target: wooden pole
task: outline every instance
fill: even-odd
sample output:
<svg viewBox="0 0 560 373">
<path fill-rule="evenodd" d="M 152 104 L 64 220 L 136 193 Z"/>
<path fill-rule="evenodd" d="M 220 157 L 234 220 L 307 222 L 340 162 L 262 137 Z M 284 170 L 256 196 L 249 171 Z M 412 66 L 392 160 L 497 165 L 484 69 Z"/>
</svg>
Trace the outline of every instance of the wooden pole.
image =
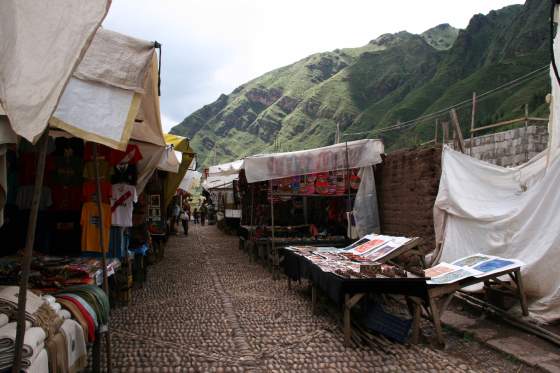
<svg viewBox="0 0 560 373">
<path fill-rule="evenodd" d="M 476 92 L 473 92 L 472 99 L 471 123 L 470 137 L 469 150 L 469 155 L 473 156 L 472 155 L 472 152 L 474 137 L 475 120 L 476 112 L 476 103 L 477 97 Z"/>
<path fill-rule="evenodd" d="M 273 263 L 273 278 L 275 278 L 275 266 L 276 262 L 275 241 L 275 231 L 274 210 L 274 200 L 273 193 L 272 180 L 269 181 L 270 193 L 270 201 L 271 209 L 270 207 L 271 215 L 271 251 L 273 258 L 272 257 Z"/>
<path fill-rule="evenodd" d="M 22 264 L 22 276 L 19 288 L 18 299 L 17 322 L 15 354 L 12 372 L 19 373 L 21 369 L 21 364 L 25 331 L 27 291 L 34 244 L 38 213 L 42 194 L 44 173 L 45 164 L 48 141 L 48 130 L 43 133 L 38 143 L 38 159 L 32 201 L 27 230 L 26 242 Z"/>
<path fill-rule="evenodd" d="M 437 118 L 435 121 L 435 129 L 434 140 L 434 144 L 437 145 L 438 143 L 438 133 L 439 121 Z"/>
<path fill-rule="evenodd" d="M 456 132 L 459 149 L 462 153 L 465 153 L 465 148 L 464 139 L 462 133 L 457 115 L 455 109 L 451 109 L 450 114 L 455 133 Z"/>
<path fill-rule="evenodd" d="M 524 136 L 525 148 L 525 161 L 527 162 L 529 159 L 529 155 L 528 147 L 529 143 L 528 138 L 528 127 L 529 109 L 528 104 L 525 104 L 525 119 L 524 124 L 525 132 Z"/>
<path fill-rule="evenodd" d="M 445 122 L 442 122 L 442 134 L 443 144 L 447 144 L 449 140 L 449 126 L 447 121 L 443 121 Z"/>
<path fill-rule="evenodd" d="M 99 218 L 98 222 L 99 224 L 99 243 L 102 254 L 102 258 L 103 288 L 108 298 L 109 296 L 109 292 L 107 270 L 106 248 L 104 246 L 104 232 L 102 202 L 101 187 L 99 171 L 99 164 L 97 154 L 97 143 L 93 142 L 93 151 L 96 186 L 96 195 Z M 105 333 L 106 345 L 107 371 L 111 373 L 111 346 L 110 339 L 109 320 L 106 325 L 107 329 Z"/>
</svg>

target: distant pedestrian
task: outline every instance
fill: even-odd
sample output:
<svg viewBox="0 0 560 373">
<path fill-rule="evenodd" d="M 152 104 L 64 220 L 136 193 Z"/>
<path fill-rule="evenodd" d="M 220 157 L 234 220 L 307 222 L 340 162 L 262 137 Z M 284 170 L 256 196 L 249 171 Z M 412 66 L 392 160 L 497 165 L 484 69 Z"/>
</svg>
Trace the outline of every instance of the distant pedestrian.
<svg viewBox="0 0 560 373">
<path fill-rule="evenodd" d="M 205 203 L 204 202 L 200 208 L 200 222 L 203 227 L 205 224 L 206 216 L 207 212 L 207 208 Z"/>
<path fill-rule="evenodd" d="M 197 208 L 195 208 L 193 212 L 194 224 L 199 224 L 199 213 Z"/>
<path fill-rule="evenodd" d="M 176 234 L 177 232 L 177 225 L 179 222 L 179 216 L 181 212 L 181 209 L 178 201 L 176 197 L 175 197 L 172 202 L 170 221 L 170 233 L 172 234 Z"/>
</svg>

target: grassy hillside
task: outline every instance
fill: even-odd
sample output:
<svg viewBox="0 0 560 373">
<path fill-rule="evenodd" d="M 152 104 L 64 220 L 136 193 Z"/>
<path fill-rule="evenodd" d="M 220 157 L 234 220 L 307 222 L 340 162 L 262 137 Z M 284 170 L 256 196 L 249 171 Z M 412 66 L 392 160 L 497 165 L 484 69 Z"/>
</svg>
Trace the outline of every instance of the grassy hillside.
<svg viewBox="0 0 560 373">
<path fill-rule="evenodd" d="M 514 5 L 483 15 L 474 15 L 465 30 L 458 30 L 446 24 L 437 26 L 419 35 L 403 32 L 382 35 L 361 48 L 349 48 L 314 54 L 292 64 L 267 73 L 237 88 L 228 95 L 222 95 L 214 102 L 193 113 L 172 129 L 173 133 L 190 137 L 203 165 L 220 162 L 275 149 L 294 150 L 333 144 L 337 124 L 348 140 L 367 137 L 382 137 L 389 150 L 422 142 L 433 137 L 434 117 L 409 129 L 378 134 L 379 129 L 437 111 L 471 97 L 472 92 L 485 92 L 547 64 L 549 58 L 547 50 L 548 3 L 537 0 L 529 0 L 523 5 Z M 519 115 L 527 102 L 533 115 L 545 115 L 547 110 L 543 97 L 550 91 L 547 74 L 542 74 L 531 81 L 501 93 L 485 97 L 478 106 L 476 123 L 481 124 Z M 460 121 L 465 128 L 470 124 L 470 107 L 459 110 Z M 449 118 L 446 112 L 440 119 Z"/>
</svg>

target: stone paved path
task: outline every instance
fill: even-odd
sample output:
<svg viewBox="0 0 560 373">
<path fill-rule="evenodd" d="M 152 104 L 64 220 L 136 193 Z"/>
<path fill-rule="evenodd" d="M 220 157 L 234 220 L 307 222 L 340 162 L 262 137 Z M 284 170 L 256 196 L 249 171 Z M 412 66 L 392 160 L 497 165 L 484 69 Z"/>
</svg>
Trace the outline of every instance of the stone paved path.
<svg viewBox="0 0 560 373">
<path fill-rule="evenodd" d="M 453 372 L 522 371 L 518 365 L 502 357 L 500 361 L 469 359 L 469 353 L 463 355 L 433 350 L 427 347 L 409 347 L 398 344 L 391 345 L 389 353 L 368 348 L 345 348 L 342 344 L 342 334 L 331 315 L 312 316 L 310 300 L 302 287 L 289 290 L 286 281 L 274 281 L 270 273 L 259 264 L 251 263 L 246 255 L 237 248 L 237 237 L 224 235 L 213 226 L 202 227 L 191 225 L 191 234 L 187 237 L 181 235 L 171 238 L 166 247 L 165 260 L 151 267 L 145 287 L 134 292 L 132 304 L 128 307 L 117 309 L 112 312 L 113 369 L 118 372 L 299 372 Z M 489 354 L 496 360 L 494 353 Z"/>
</svg>

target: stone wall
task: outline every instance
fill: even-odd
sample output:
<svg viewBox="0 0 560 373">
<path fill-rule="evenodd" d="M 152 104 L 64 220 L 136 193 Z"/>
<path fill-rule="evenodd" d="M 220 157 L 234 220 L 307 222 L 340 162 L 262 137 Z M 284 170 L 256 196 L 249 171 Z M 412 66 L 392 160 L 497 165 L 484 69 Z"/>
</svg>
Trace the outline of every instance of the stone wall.
<svg viewBox="0 0 560 373">
<path fill-rule="evenodd" d="M 543 125 L 535 125 L 527 127 L 527 136 L 525 133 L 525 128 L 522 127 L 502 132 L 476 137 L 473 141 L 474 145 L 472 154 L 475 158 L 499 165 L 504 166 L 513 166 L 521 164 L 546 149 L 548 138 L 547 126 Z M 466 146 L 469 148 L 470 139 L 466 139 Z"/>
</svg>

